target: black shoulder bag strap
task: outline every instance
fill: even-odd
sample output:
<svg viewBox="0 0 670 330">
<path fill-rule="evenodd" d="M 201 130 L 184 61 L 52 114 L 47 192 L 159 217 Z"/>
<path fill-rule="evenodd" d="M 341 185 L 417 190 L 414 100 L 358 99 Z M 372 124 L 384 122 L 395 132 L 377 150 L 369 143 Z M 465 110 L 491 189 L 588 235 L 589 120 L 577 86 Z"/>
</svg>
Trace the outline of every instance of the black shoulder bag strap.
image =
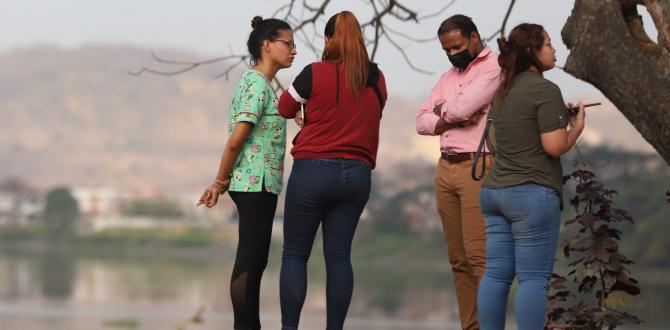
<svg viewBox="0 0 670 330">
<path fill-rule="evenodd" d="M 385 101 L 381 92 L 378 85 L 378 81 L 380 77 L 378 66 L 374 62 L 370 62 L 370 67 L 367 80 L 365 85 L 372 88 L 375 93 L 381 108 L 382 112 L 385 105 Z"/>
<path fill-rule="evenodd" d="M 385 102 L 382 95 L 380 90 L 377 84 L 376 83 L 371 86 L 373 89 L 376 95 L 381 108 L 383 109 L 385 105 Z"/>
<path fill-rule="evenodd" d="M 484 152 L 484 148 L 488 135 L 489 129 L 492 124 L 493 118 L 491 114 L 487 119 L 486 125 L 476 152 L 474 158 L 473 164 L 472 165 L 471 176 L 473 180 L 478 181 L 482 179 L 485 175 L 486 171 L 486 153 Z M 479 161 L 480 156 L 482 159 L 482 167 L 481 171 L 479 175 L 477 175 L 477 168 Z"/>
</svg>

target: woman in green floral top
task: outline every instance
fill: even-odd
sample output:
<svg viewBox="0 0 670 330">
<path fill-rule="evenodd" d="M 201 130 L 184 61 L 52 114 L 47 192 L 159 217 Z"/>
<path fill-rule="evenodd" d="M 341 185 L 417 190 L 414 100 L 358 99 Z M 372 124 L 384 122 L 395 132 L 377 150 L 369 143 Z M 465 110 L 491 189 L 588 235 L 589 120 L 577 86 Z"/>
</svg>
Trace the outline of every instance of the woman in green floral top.
<svg viewBox="0 0 670 330">
<path fill-rule="evenodd" d="M 252 30 L 247 44 L 253 67 L 242 76 L 235 92 L 229 111 L 229 137 L 221 159 L 217 176 L 214 182 L 206 188 L 198 203 L 211 208 L 218 202 L 218 196 L 228 191 L 237 208 L 239 216 L 239 240 L 234 268 L 232 274 L 230 290 L 234 313 L 234 330 L 260 329 L 259 308 L 259 296 L 261 277 L 267 263 L 271 236 L 272 224 L 277 204 L 277 198 L 282 189 L 285 146 L 285 119 L 278 115 L 277 98 L 270 83 L 279 69 L 290 67 L 296 54 L 292 31 L 286 22 L 276 19 L 266 19 L 256 16 L 252 21 Z"/>
</svg>

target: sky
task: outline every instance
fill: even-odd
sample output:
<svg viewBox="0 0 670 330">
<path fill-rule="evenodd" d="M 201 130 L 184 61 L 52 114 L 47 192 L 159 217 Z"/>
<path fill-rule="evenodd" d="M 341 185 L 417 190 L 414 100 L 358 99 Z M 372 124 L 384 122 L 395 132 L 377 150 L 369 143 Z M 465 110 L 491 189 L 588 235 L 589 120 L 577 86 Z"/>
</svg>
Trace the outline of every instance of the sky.
<svg viewBox="0 0 670 330">
<path fill-rule="evenodd" d="M 0 0 L 0 52 L 39 45 L 48 45 L 72 48 L 91 43 L 129 44 L 149 49 L 176 48 L 202 53 L 203 57 L 245 52 L 245 43 L 250 31 L 250 20 L 255 15 L 270 17 L 276 9 L 288 1 L 252 0 L 239 1 L 191 0 L 118 0 L 112 1 L 90 0 Z M 436 41 L 423 44 L 402 43 L 408 50 L 409 55 L 419 67 L 435 72 L 432 76 L 410 70 L 400 55 L 387 43 L 382 44 L 376 60 L 387 74 L 390 91 L 420 96 L 426 94 L 442 73 L 451 66 Z M 461 13 L 472 17 L 483 36 L 488 36 L 499 28 L 509 2 L 500 0 L 458 0 L 441 16 L 418 23 L 389 23 L 396 29 L 421 38 L 433 37 L 441 21 L 452 14 Z M 573 1 L 531 0 L 518 0 L 509 20 L 508 29 L 521 22 L 541 23 L 551 36 L 557 49 L 558 65 L 564 64 L 568 53 L 560 38 L 560 31 L 573 6 Z M 573 78 L 558 69 L 553 69 L 546 76 L 560 85 L 567 98 L 598 98 L 603 96 L 589 85 Z M 363 22 L 370 14 L 362 0 L 333 0 L 326 12 L 326 17 L 342 10 L 352 10 Z M 416 9 L 421 16 L 433 12 L 445 5 L 445 1 L 413 1 L 405 0 L 404 4 Z M 302 66 L 314 60 L 314 54 L 301 46 L 295 66 L 280 73 L 290 78 L 298 73 Z M 646 14 L 647 26 L 653 26 Z M 318 26 L 319 32 L 323 25 L 322 21 Z M 497 49 L 493 41 L 490 47 Z"/>
<path fill-rule="evenodd" d="M 89 44 L 118 44 L 138 46 L 149 50 L 170 48 L 195 52 L 197 57 L 188 60 L 206 59 L 216 56 L 245 53 L 251 18 L 256 14 L 268 18 L 288 0 L 254 0 L 234 1 L 212 0 L 58 0 L 0 0 L 0 53 L 14 49 L 46 45 L 67 48 L 74 48 Z M 399 53 L 387 42 L 382 42 L 376 59 L 385 74 L 390 95 L 421 100 L 427 96 L 440 75 L 451 67 L 436 37 L 434 41 L 422 43 L 401 42 L 415 65 L 435 73 L 431 75 L 421 74 L 409 68 Z M 452 6 L 438 17 L 424 20 L 419 23 L 390 21 L 389 25 L 393 28 L 419 38 L 435 37 L 438 26 L 446 17 L 459 13 L 471 16 L 483 37 L 488 37 L 499 28 L 509 4 L 508 0 L 456 0 Z M 507 30 L 522 22 L 542 24 L 548 32 L 557 50 L 558 66 L 564 65 L 569 52 L 561 41 L 560 32 L 573 7 L 574 1 L 536 0 L 517 0 L 507 26 Z M 599 101 L 607 104 L 607 99 L 596 89 L 557 68 L 546 73 L 545 77 L 560 85 L 566 101 Z M 321 32 L 326 18 L 342 10 L 352 10 L 362 22 L 372 17 L 363 0 L 332 0 L 324 18 L 316 27 Z M 298 57 L 291 68 L 279 72 L 279 78 L 288 82 L 307 64 L 315 60 L 315 55 L 298 41 Z M 425 0 L 405 0 L 400 2 L 418 11 L 419 16 L 433 13 L 445 5 L 447 1 Z M 646 9 L 639 7 L 651 39 L 656 40 L 656 31 Z M 626 121 L 617 111 L 610 111 L 620 120 Z M 636 134 L 636 130 L 629 125 L 630 134 Z M 489 44 L 497 52 L 495 41 Z M 321 1 L 307 0 L 311 5 Z M 147 53 L 147 65 L 152 63 Z M 639 148 L 636 142 L 631 148 Z"/>
</svg>

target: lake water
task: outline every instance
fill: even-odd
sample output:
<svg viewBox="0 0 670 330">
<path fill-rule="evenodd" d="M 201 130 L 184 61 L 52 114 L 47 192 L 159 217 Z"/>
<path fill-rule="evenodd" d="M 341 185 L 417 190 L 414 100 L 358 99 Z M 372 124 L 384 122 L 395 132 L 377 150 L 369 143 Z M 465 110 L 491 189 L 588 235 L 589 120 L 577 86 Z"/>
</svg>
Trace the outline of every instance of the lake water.
<svg viewBox="0 0 670 330">
<path fill-rule="evenodd" d="M 45 329 L 81 330 L 100 329 L 228 329 L 232 329 L 232 312 L 228 291 L 233 252 L 231 248 L 224 247 L 200 253 L 149 252 L 131 256 L 74 256 L 54 250 L 40 252 L 0 254 L 0 329 L 40 330 Z M 370 263 L 356 259 L 354 265 L 356 280 L 354 295 L 345 329 L 459 329 L 451 275 L 446 260 L 435 261 L 439 266 L 426 271 L 413 271 L 402 264 L 387 265 L 382 262 Z M 316 248 L 309 266 L 309 281 L 308 294 L 301 321 L 301 329 L 323 329 L 325 322 L 325 276 L 322 257 Z M 262 285 L 262 322 L 264 329 L 280 329 L 279 289 L 278 285 L 280 253 L 274 242 L 273 249 Z M 666 311 L 669 302 L 667 286 L 657 286 L 644 292 L 646 298 L 632 311 L 651 322 L 639 328 L 665 328 L 669 323 Z M 202 323 L 192 324 L 187 320 L 203 307 Z M 510 328 L 513 328 L 513 317 L 509 317 Z"/>
<path fill-rule="evenodd" d="M 220 258 L 189 258 L 166 255 L 121 258 L 97 257 L 76 257 L 54 253 L 0 255 L 0 329 L 20 329 L 24 330 L 45 329 L 177 329 L 185 324 L 187 329 L 232 329 L 232 310 L 228 294 L 228 288 L 233 259 L 229 251 L 222 251 Z M 347 322 L 347 329 L 433 329 L 458 328 L 456 311 L 450 287 L 452 280 L 449 273 L 441 274 L 440 286 L 426 285 L 403 279 L 392 271 L 385 274 L 373 267 L 356 267 L 356 287 Z M 308 295 L 301 320 L 301 328 L 309 329 L 325 328 L 325 284 L 322 258 L 315 254 L 310 264 Z M 274 250 L 262 283 L 262 324 L 265 329 L 277 329 L 281 327 L 278 291 L 279 254 Z M 187 320 L 203 307 L 203 323 L 189 324 Z M 415 280 L 424 281 L 425 276 L 418 276 Z"/>
</svg>

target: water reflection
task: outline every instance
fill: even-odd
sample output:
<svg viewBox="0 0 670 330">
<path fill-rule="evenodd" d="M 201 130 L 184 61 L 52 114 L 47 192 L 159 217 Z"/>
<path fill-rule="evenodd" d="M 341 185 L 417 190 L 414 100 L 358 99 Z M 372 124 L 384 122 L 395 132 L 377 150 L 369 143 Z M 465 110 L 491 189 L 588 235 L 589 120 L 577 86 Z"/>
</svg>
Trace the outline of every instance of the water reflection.
<svg viewBox="0 0 670 330">
<path fill-rule="evenodd" d="M 39 256 L 39 279 L 41 283 L 41 292 L 44 297 L 51 298 L 67 298 L 71 295 L 77 276 L 75 269 L 75 259 L 69 252 L 63 243 L 56 242 L 52 242 L 50 248 L 43 255 Z"/>
<path fill-rule="evenodd" d="M 164 255 L 116 258 L 100 257 L 75 257 L 70 249 L 54 246 L 41 253 L 17 254 L 0 254 L 0 323 L 6 325 L 8 329 L 108 329 L 112 328 L 175 329 L 201 306 L 206 306 L 204 317 L 205 323 L 192 326 L 197 329 L 229 328 L 232 318 L 232 311 L 227 293 L 232 259 L 229 251 L 214 258 L 170 258 Z M 454 313 L 444 311 L 453 308 L 445 298 L 447 285 L 415 291 L 422 299 L 413 298 L 411 288 L 415 285 L 399 273 L 372 267 L 357 268 L 357 287 L 351 309 L 351 328 L 370 329 L 396 328 L 400 329 L 421 328 L 432 329 L 443 328 L 446 321 L 445 316 Z M 323 327 L 325 310 L 325 292 L 323 262 L 320 255 L 315 253 L 309 266 L 310 280 L 303 321 L 307 329 Z M 278 303 L 279 251 L 274 251 L 263 281 L 262 305 L 264 325 L 268 328 L 278 327 L 280 320 L 280 311 Z M 414 322 L 405 318 L 412 316 L 418 317 Z M 431 305 L 432 311 L 424 308 Z"/>
<path fill-rule="evenodd" d="M 218 247 L 208 251 L 176 256 L 169 252 L 120 257 L 82 256 L 76 257 L 68 248 L 52 248 L 40 253 L 0 254 L 0 323 L 3 329 L 35 330 L 40 329 L 176 329 L 193 315 L 200 306 L 205 306 L 204 323 L 191 326 L 187 329 L 229 329 L 232 322 L 232 310 L 228 296 L 228 282 L 233 260 L 230 247 Z M 452 280 L 446 259 L 434 261 L 439 266 L 420 270 L 407 265 L 394 265 L 356 260 L 356 286 L 346 329 L 446 329 L 458 328 L 455 298 L 451 290 Z M 305 330 L 323 328 L 325 315 L 325 277 L 322 256 L 316 248 L 308 267 L 310 281 L 301 324 Z M 273 329 L 280 327 L 279 289 L 278 284 L 280 252 L 274 247 L 262 286 L 261 308 L 264 328 Z M 649 326 L 668 323 L 663 308 L 670 302 L 666 296 L 648 293 L 640 306 L 650 307 L 639 311 L 640 316 L 651 321 Z M 667 287 L 652 287 L 649 292 L 667 291 Z M 659 313 L 655 315 L 644 315 L 651 312 Z"/>
</svg>

